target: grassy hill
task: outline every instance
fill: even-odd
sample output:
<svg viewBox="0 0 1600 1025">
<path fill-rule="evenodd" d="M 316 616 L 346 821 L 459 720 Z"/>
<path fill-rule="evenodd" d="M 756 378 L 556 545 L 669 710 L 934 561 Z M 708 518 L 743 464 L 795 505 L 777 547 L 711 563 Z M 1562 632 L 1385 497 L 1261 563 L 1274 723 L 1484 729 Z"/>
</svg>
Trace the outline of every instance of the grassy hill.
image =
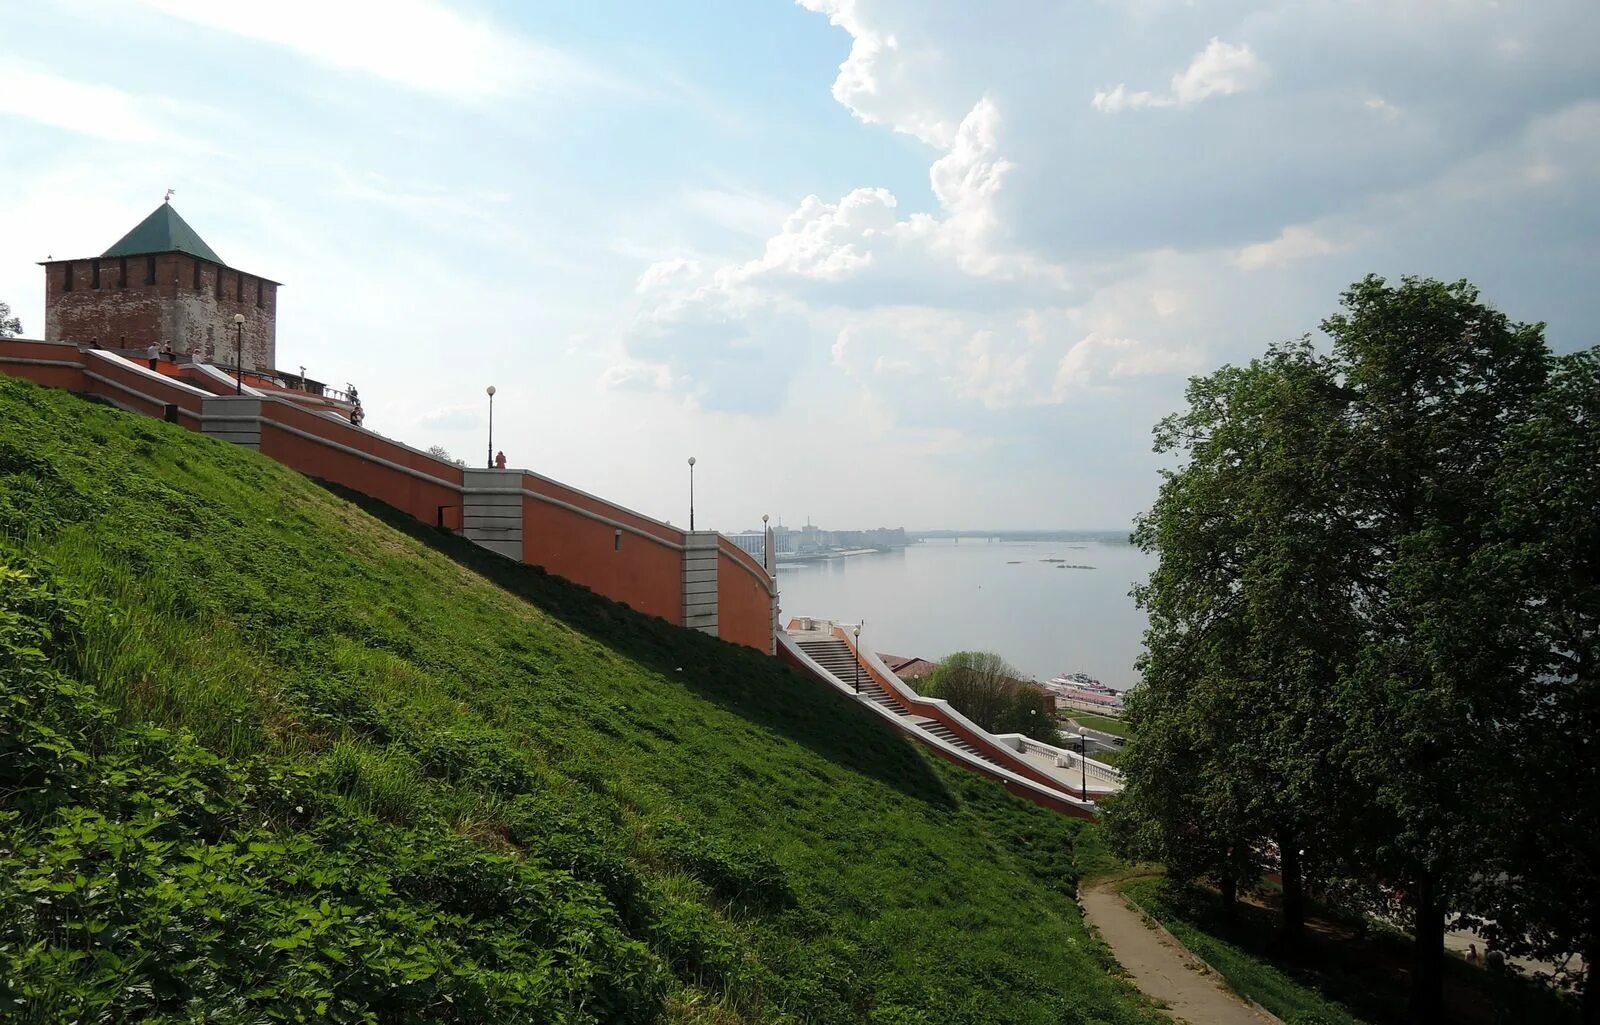
<svg viewBox="0 0 1600 1025">
<path fill-rule="evenodd" d="M 1040 810 L 933 759 L 845 702 L 761 655 L 676 628 L 307 480 L 261 456 L 55 392 L 0 377 L 0 1020 L 121 1021 L 1128 1023 L 1156 1020 L 1108 970 L 1070 898 L 1078 871 L 1102 857 L 1094 829 Z"/>
</svg>

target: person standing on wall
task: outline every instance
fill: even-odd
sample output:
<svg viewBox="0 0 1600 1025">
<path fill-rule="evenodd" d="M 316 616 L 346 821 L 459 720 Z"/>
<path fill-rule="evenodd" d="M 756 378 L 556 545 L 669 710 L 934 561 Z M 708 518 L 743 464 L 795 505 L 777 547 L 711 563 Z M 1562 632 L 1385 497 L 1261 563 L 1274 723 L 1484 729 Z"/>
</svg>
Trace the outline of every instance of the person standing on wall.
<svg viewBox="0 0 1600 1025">
<path fill-rule="evenodd" d="M 146 350 L 146 355 L 149 369 L 156 372 L 160 353 L 160 349 L 157 343 L 151 342 Z"/>
<path fill-rule="evenodd" d="M 505 470 L 507 461 L 504 452 L 500 450 L 495 457 L 495 468 Z"/>
<path fill-rule="evenodd" d="M 352 425 L 360 428 L 364 420 L 364 410 L 358 402 L 352 409 L 350 414 L 350 418 Z"/>
</svg>

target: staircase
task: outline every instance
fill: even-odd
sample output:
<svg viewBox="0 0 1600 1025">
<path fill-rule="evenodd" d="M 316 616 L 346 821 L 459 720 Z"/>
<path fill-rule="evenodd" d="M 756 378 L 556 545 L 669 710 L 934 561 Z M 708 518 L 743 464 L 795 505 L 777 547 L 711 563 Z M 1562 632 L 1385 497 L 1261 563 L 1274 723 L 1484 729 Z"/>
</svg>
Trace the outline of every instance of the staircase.
<svg viewBox="0 0 1600 1025">
<path fill-rule="evenodd" d="M 895 699 L 893 695 L 862 667 L 860 675 L 860 689 L 862 694 L 896 714 L 908 719 L 915 725 L 961 750 L 998 766 L 1011 768 L 984 750 L 968 742 L 945 724 L 934 719 L 908 713 Z M 856 657 L 847 643 L 837 640 L 811 640 L 798 642 L 800 648 L 811 658 L 842 682 L 853 686 L 856 677 Z"/>
<path fill-rule="evenodd" d="M 856 678 L 857 664 L 854 654 L 846 642 L 836 640 L 799 641 L 799 646 L 806 654 L 838 679 L 852 686 Z M 859 676 L 861 693 L 899 716 L 906 714 L 897 701 L 863 666 Z"/>
<path fill-rule="evenodd" d="M 1012 768 L 985 751 L 969 743 L 943 723 L 932 719 L 927 719 L 916 723 L 920 728 L 956 747 L 966 752 L 998 766 Z"/>
</svg>

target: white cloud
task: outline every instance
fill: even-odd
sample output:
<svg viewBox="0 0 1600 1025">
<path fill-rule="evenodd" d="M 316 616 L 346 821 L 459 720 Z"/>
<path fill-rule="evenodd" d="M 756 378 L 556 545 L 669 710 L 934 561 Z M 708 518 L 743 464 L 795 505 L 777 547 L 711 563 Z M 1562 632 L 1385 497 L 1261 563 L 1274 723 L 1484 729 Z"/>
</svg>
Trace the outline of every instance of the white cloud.
<svg viewBox="0 0 1600 1025">
<path fill-rule="evenodd" d="M 145 143 L 159 141 L 170 136 L 163 122 L 173 106 L 166 101 L 107 86 L 76 81 L 24 66 L 0 63 L 0 112 L 78 134 L 120 143 Z"/>
<path fill-rule="evenodd" d="M 678 257 L 653 262 L 639 278 L 634 289 L 639 293 L 648 293 L 664 287 L 681 280 L 692 280 L 700 274 L 701 266 L 699 262 L 689 258 Z"/>
<path fill-rule="evenodd" d="M 846 30 L 852 37 L 851 49 L 832 86 L 832 96 L 858 118 L 867 124 L 882 124 L 941 149 L 949 148 L 957 126 L 943 107 L 920 86 L 925 83 L 930 64 L 938 64 L 937 54 L 907 46 L 901 34 L 883 29 L 866 4 L 856 0 L 796 0 L 802 8 L 826 15 L 831 23 Z"/>
<path fill-rule="evenodd" d="M 1378 96 L 1368 97 L 1364 104 L 1367 109 L 1387 119 L 1392 120 L 1400 116 L 1401 112 L 1399 108 L 1384 97 Z"/>
<path fill-rule="evenodd" d="M 547 91 L 602 82 L 605 77 L 566 54 L 515 33 L 487 19 L 467 15 L 434 0 L 276 0 L 267 8 L 205 0 L 132 0 L 152 10 L 196 25 L 286 48 L 331 68 L 371 75 L 404 88 L 463 99 L 482 99 L 532 91 Z"/>
<path fill-rule="evenodd" d="M 1059 402 L 1075 389 L 1099 386 L 1125 378 L 1193 373 L 1204 365 L 1204 353 L 1195 345 L 1150 345 L 1125 337 L 1114 337 L 1091 332 L 1070 348 L 1057 364 L 1052 393 Z"/>
<path fill-rule="evenodd" d="M 1293 262 L 1342 251 L 1345 247 L 1326 239 L 1310 228 L 1303 226 L 1289 226 L 1284 229 L 1276 239 L 1244 246 L 1235 255 L 1234 262 L 1240 268 L 1247 271 L 1280 266 Z"/>
<path fill-rule="evenodd" d="M 736 233 L 758 237 L 765 237 L 782 224 L 791 209 L 789 205 L 761 192 L 745 188 L 692 188 L 684 190 L 678 204 L 683 210 Z"/>
<path fill-rule="evenodd" d="M 1177 107 L 1190 107 L 1214 96 L 1228 96 L 1254 89 L 1266 76 L 1266 68 L 1247 44 L 1233 45 L 1213 37 L 1204 50 L 1195 56 L 1186 68 L 1172 77 L 1168 94 L 1158 94 L 1147 91 L 1129 91 L 1124 83 L 1111 89 L 1096 92 L 1091 102 L 1094 108 L 1106 113 L 1114 113 L 1127 109 Z"/>
</svg>

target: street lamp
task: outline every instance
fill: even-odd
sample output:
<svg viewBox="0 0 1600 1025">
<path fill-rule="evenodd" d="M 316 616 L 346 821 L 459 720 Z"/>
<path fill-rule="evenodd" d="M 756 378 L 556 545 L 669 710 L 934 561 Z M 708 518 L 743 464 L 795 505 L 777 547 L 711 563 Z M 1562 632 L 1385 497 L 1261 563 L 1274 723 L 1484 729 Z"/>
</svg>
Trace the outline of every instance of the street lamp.
<svg viewBox="0 0 1600 1025">
<path fill-rule="evenodd" d="M 689 469 L 689 526 L 690 532 L 694 532 L 694 467 L 696 463 L 696 457 L 690 456 L 687 461 Z"/>
<path fill-rule="evenodd" d="M 771 535 L 768 525 L 769 517 L 766 513 L 761 516 L 763 527 L 763 568 L 770 574 L 772 569 Z"/>
<path fill-rule="evenodd" d="M 855 646 L 855 691 L 858 696 L 860 692 L 860 675 L 861 669 L 859 645 L 860 644 L 861 624 L 858 623 L 854 628 Z"/>
<path fill-rule="evenodd" d="M 496 392 L 495 386 L 491 385 L 486 388 L 489 403 L 488 422 L 488 442 L 486 468 L 494 469 L 494 461 L 493 457 L 494 449 L 492 437 L 493 433 L 493 399 Z"/>
<path fill-rule="evenodd" d="M 245 322 L 245 317 L 241 312 L 233 317 L 236 330 L 236 395 L 242 395 L 242 329 Z"/>
<path fill-rule="evenodd" d="M 1085 728 L 1080 727 L 1079 731 L 1080 737 L 1080 795 L 1083 800 L 1087 801 L 1086 772 L 1088 735 Z"/>
</svg>

